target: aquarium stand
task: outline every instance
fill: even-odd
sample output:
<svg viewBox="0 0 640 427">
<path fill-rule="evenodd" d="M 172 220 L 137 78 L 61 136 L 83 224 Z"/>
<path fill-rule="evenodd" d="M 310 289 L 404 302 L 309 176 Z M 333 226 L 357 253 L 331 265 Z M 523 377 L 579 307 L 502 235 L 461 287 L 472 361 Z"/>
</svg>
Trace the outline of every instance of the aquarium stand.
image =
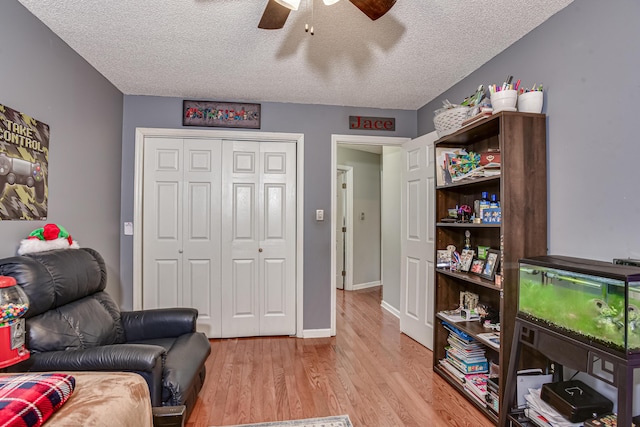
<svg viewBox="0 0 640 427">
<path fill-rule="evenodd" d="M 518 421 L 522 418 L 518 415 L 516 390 L 517 384 L 517 374 L 523 347 L 528 347 L 537 350 L 555 364 L 554 380 L 561 380 L 563 367 L 583 372 L 617 388 L 618 396 L 617 426 L 622 427 L 628 427 L 632 426 L 633 380 L 634 369 L 640 368 L 640 354 L 628 354 L 623 356 L 580 341 L 523 318 L 519 314 L 516 318 L 508 372 L 503 401 L 501 405 L 500 427 L 529 425 Z"/>
</svg>

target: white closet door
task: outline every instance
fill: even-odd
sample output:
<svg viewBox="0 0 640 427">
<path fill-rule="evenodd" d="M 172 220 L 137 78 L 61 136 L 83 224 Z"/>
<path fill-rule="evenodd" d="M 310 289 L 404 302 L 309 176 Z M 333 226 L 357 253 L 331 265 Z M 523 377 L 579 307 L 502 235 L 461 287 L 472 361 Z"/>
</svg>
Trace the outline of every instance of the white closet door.
<svg viewBox="0 0 640 427">
<path fill-rule="evenodd" d="M 295 144 L 225 141 L 223 145 L 223 184 L 222 197 L 223 211 L 222 252 L 222 337 L 295 334 L 295 199 L 296 195 Z"/>
<path fill-rule="evenodd" d="M 182 235 L 183 211 L 182 207 L 183 179 L 183 154 L 182 139 L 166 138 L 145 138 L 144 158 L 143 209 L 144 214 L 143 233 L 143 291 L 142 295 L 143 309 L 174 307 L 182 305 L 182 293 L 179 285 L 182 279 Z"/>
<path fill-rule="evenodd" d="M 257 214 L 259 182 L 259 144 L 252 142 L 231 142 L 225 141 L 223 145 L 222 162 L 223 183 L 222 194 L 222 220 L 225 225 L 222 230 L 222 315 L 222 337 L 255 336 L 259 335 L 259 306 L 258 283 L 259 243 Z"/>
<path fill-rule="evenodd" d="M 208 337 L 221 337 L 221 323 L 220 319 L 221 303 L 220 299 L 221 285 L 220 243 L 221 213 L 220 203 L 221 193 L 221 173 L 220 169 L 221 151 L 221 140 L 184 139 L 183 211 L 183 233 L 182 306 L 198 308 L 198 330 L 205 333 Z"/>
<path fill-rule="evenodd" d="M 220 167 L 221 141 L 171 138 L 145 138 L 144 167 L 145 173 L 143 197 L 144 222 L 143 227 L 143 309 L 186 306 L 199 309 L 198 329 L 211 337 L 221 336 L 220 309 L 220 198 L 221 176 Z"/>
<path fill-rule="evenodd" d="M 259 294 L 260 298 L 260 335 L 292 335 L 296 333 L 295 312 L 296 305 L 295 290 L 296 220 L 296 144 L 286 143 L 260 143 L 261 178 L 259 200 L 260 247 L 259 251 L 260 259 Z"/>
</svg>

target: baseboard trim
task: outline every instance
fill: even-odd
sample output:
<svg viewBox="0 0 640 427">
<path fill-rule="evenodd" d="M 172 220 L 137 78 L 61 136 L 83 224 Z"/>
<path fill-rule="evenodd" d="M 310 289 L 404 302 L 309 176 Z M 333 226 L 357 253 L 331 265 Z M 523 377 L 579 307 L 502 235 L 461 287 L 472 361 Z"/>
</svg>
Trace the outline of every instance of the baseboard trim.
<svg viewBox="0 0 640 427">
<path fill-rule="evenodd" d="M 359 290 L 374 287 L 382 285 L 380 281 L 373 281 L 375 282 L 370 282 L 358 284 L 354 284 L 352 287 L 353 290 Z"/>
<path fill-rule="evenodd" d="M 331 337 L 331 330 L 332 329 L 328 328 L 327 329 L 323 329 L 303 330 L 303 338 L 324 338 Z"/>
<path fill-rule="evenodd" d="M 383 300 L 381 303 L 381 307 L 386 310 L 393 315 L 398 318 L 400 317 L 400 311 Z"/>
</svg>

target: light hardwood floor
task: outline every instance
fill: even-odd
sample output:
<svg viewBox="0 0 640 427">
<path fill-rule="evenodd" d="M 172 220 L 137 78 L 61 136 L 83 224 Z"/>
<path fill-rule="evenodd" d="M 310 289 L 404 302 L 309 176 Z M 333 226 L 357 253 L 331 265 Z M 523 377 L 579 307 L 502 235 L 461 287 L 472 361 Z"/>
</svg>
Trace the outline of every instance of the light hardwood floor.
<svg viewBox="0 0 640 427">
<path fill-rule="evenodd" d="M 281 337 L 226 339 L 210 340 L 212 352 L 206 363 L 208 376 L 186 427 L 217 426 L 348 414 L 355 427 L 394 427 L 405 426 L 428 427 L 488 427 L 494 425 L 432 371 L 432 353 L 399 331 L 399 320 L 381 307 L 381 287 L 376 287 L 353 292 L 337 291 L 337 336 L 332 338 L 304 339 Z"/>
</svg>

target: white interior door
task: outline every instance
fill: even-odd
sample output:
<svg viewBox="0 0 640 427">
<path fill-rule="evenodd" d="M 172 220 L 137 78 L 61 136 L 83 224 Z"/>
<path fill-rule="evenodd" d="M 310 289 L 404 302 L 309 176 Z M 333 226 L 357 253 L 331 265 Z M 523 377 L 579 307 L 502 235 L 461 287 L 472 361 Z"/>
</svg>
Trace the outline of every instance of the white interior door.
<svg viewBox="0 0 640 427">
<path fill-rule="evenodd" d="M 173 138 L 146 138 L 145 142 L 144 161 L 145 179 L 143 185 L 143 210 L 145 217 L 143 224 L 143 309 L 185 306 L 197 308 L 199 312 L 198 329 L 211 337 L 220 336 L 220 255 L 220 210 L 219 206 L 220 194 L 220 141 Z"/>
<path fill-rule="evenodd" d="M 403 144 L 403 171 L 401 199 L 402 214 L 401 219 L 401 290 L 400 327 L 401 331 L 428 348 L 433 349 L 434 293 L 434 235 L 435 231 L 434 212 L 434 144 L 436 138 L 436 131 Z"/>
<path fill-rule="evenodd" d="M 222 159 L 223 188 L 222 193 L 223 216 L 222 243 L 222 305 L 222 337 L 296 334 L 295 296 L 296 214 L 296 144 L 284 143 L 264 143 L 245 141 L 224 141 Z"/>
<path fill-rule="evenodd" d="M 342 170 L 337 170 L 336 189 L 336 219 L 335 223 L 336 227 L 336 269 L 335 273 L 336 279 L 336 289 L 344 289 L 344 281 L 345 277 L 343 274 L 345 267 L 345 241 L 343 228 L 346 227 L 345 214 L 345 206 L 343 185 L 345 182 L 344 178 L 345 172 Z"/>
</svg>

